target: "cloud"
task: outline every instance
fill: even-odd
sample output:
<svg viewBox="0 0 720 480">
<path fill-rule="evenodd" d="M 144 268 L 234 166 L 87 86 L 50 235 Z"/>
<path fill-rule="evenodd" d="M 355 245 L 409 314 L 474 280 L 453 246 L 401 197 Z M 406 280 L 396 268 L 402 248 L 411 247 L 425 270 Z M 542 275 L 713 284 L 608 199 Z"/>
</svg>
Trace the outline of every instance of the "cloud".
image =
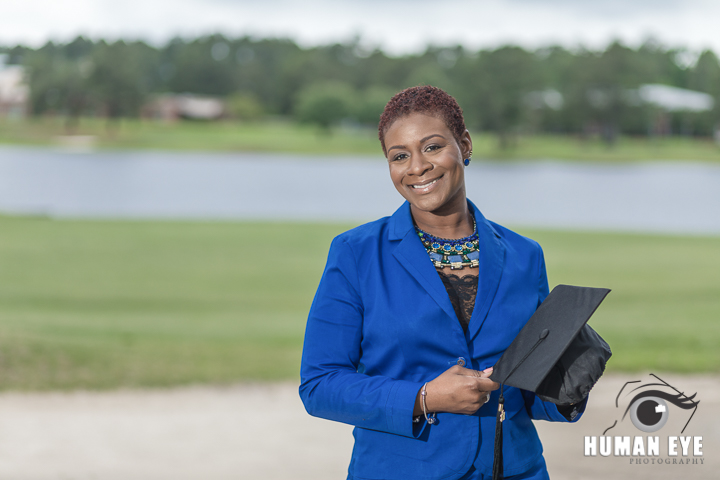
<svg viewBox="0 0 720 480">
<path fill-rule="evenodd" d="M 443 2 L 431 0 L 268 0 L 261 2 L 246 0 L 27 0 L 22 2 L 4 2 L 0 16 L 0 44 L 28 43 L 37 46 L 50 39 L 65 41 L 81 34 L 95 38 L 139 38 L 160 44 L 177 35 L 189 37 L 218 32 L 232 36 L 289 37 L 306 46 L 349 40 L 359 34 L 364 43 L 398 54 L 421 50 L 428 44 L 444 45 L 461 44 L 471 48 L 490 47 L 511 43 L 533 48 L 553 43 L 570 46 L 582 44 L 592 48 L 602 48 L 615 37 L 631 44 L 638 44 L 651 35 L 666 44 L 701 48 L 711 46 L 720 52 L 720 40 L 714 19 L 720 18 L 720 2 L 709 0 L 610 0 L 601 1 L 573 0 L 447 0 Z"/>
<path fill-rule="evenodd" d="M 623 15 L 629 11 L 647 11 L 651 10 L 662 11 L 675 10 L 687 7 L 692 4 L 703 4 L 707 2 L 700 0 L 605 0 L 601 1 L 595 0 L 543 0 L 540 2 L 533 0 L 505 0 L 505 3 L 511 4 L 540 6 L 543 8 L 554 8 L 559 7 L 566 8 L 581 12 L 588 13 L 598 11 L 606 12 L 615 16 Z"/>
</svg>

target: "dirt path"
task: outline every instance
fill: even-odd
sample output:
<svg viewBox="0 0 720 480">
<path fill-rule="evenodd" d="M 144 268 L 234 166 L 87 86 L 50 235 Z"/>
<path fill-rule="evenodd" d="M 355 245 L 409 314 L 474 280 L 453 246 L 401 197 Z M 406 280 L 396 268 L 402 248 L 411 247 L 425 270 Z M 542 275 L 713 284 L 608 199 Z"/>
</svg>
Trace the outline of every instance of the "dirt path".
<svg viewBox="0 0 720 480">
<path fill-rule="evenodd" d="M 225 388 L 202 387 L 157 391 L 127 391 L 104 393 L 0 394 L 0 479 L 79 479 L 172 479 L 325 480 L 344 479 L 352 445 L 351 427 L 310 417 L 305 413 L 293 383 L 264 385 L 243 385 Z M 583 439 L 584 435 L 601 435 L 616 411 L 614 403 L 617 393 L 630 376 L 606 376 L 594 389 L 589 410 L 579 424 L 571 426 L 537 422 L 544 445 L 551 476 L 555 480 L 631 478 L 635 480 L 674 478 L 706 479 L 717 478 L 720 462 L 720 376 L 666 376 L 662 378 L 678 388 L 698 393 L 701 404 L 685 435 L 703 435 L 703 465 L 655 464 L 630 465 L 627 457 L 583 457 Z"/>
</svg>

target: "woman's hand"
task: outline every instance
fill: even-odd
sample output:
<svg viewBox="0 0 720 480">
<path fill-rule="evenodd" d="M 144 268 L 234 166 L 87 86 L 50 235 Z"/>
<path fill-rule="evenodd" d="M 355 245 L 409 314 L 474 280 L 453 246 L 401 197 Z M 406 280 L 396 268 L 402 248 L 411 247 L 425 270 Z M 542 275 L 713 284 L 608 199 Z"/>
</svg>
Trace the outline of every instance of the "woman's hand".
<svg viewBox="0 0 720 480">
<path fill-rule="evenodd" d="M 473 370 L 455 365 L 427 384 L 426 391 L 426 402 L 427 412 L 444 412 L 470 415 L 476 412 L 489 398 L 490 392 L 499 388 L 499 384 L 492 381 L 488 378 L 492 372 L 492 367 L 482 371 Z M 423 414 L 420 392 L 418 393 L 414 409 L 414 416 Z"/>
</svg>

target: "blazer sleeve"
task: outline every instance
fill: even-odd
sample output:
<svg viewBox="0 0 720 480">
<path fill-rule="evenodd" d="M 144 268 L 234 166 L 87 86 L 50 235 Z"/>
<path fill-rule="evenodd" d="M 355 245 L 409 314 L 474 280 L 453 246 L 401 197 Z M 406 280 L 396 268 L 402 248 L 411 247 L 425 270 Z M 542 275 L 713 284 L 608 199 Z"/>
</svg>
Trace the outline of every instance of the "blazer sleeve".
<svg viewBox="0 0 720 480">
<path fill-rule="evenodd" d="M 562 413 L 554 403 L 542 400 L 532 392 L 523 390 L 522 392 L 525 402 L 526 408 L 531 418 L 535 420 L 542 420 L 564 422 L 574 422 L 580 419 L 587 403 L 587 398 L 578 404 L 572 409 L 564 408 Z M 549 293 L 549 286 L 547 276 L 546 267 L 542 250 L 538 244 L 539 253 L 538 300 L 538 307 L 545 299 Z"/>
<path fill-rule="evenodd" d="M 421 383 L 393 379 L 385 376 L 370 376 L 357 371 L 361 356 L 362 331 L 364 310 L 356 261 L 351 247 L 341 236 L 334 239 L 331 245 L 327 263 L 309 313 L 302 354 L 300 396 L 308 413 L 314 416 L 375 430 L 411 437 L 417 436 L 421 431 L 412 421 L 412 415 L 417 394 L 422 387 Z"/>
</svg>

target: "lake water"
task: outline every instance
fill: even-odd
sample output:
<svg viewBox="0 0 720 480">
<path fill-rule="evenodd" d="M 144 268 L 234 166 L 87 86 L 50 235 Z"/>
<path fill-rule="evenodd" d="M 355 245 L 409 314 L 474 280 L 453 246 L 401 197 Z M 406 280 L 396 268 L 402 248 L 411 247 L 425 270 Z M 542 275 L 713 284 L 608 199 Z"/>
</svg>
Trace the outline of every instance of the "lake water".
<svg viewBox="0 0 720 480">
<path fill-rule="evenodd" d="M 104 218 L 333 220 L 360 222 L 391 214 L 403 201 L 390 182 L 385 159 L 356 157 L 324 158 L 278 154 L 256 154 L 188 153 L 147 151 L 99 152 L 82 153 L 42 148 L 0 147 L 0 213 L 61 217 Z M 492 221 L 516 226 L 703 234 L 720 234 L 720 168 L 719 164 L 655 162 L 611 165 L 549 161 L 507 162 L 474 161 L 465 171 L 468 195 Z"/>
</svg>

